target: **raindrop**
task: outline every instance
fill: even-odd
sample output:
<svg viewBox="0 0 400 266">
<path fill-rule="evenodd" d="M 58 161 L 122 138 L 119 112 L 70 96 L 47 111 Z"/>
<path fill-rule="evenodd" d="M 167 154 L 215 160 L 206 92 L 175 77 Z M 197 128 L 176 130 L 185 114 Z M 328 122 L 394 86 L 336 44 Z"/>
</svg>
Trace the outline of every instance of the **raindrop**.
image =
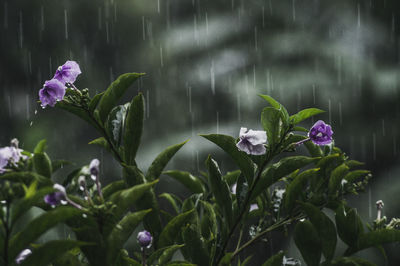
<svg viewBox="0 0 400 266">
<path fill-rule="evenodd" d="M 209 31 L 208 16 L 207 12 L 206 11 L 205 15 L 206 29 L 206 34 L 208 37 Z"/>
<path fill-rule="evenodd" d="M 240 108 L 241 110 L 240 101 L 240 95 L 238 92 L 237 97 L 237 114 L 238 120 L 240 123 L 241 119 L 241 112 Z"/>
<path fill-rule="evenodd" d="M 148 110 L 150 110 L 149 97 L 149 90 L 147 90 L 146 93 L 146 117 L 149 118 L 150 111 Z"/>
<path fill-rule="evenodd" d="M 98 29 L 101 30 L 102 28 L 102 16 L 101 7 L 98 7 Z"/>
<path fill-rule="evenodd" d="M 316 94 L 315 87 L 316 89 L 315 84 L 312 85 L 313 100 L 313 103 L 315 106 L 316 102 Z"/>
<path fill-rule="evenodd" d="M 340 101 L 339 103 L 339 118 L 340 126 L 342 126 L 342 105 Z"/>
<path fill-rule="evenodd" d="M 166 3 L 166 21 L 167 29 L 171 28 L 170 27 L 170 0 L 167 0 Z"/>
<path fill-rule="evenodd" d="M 83 213 L 82 216 L 83 218 L 87 218 L 87 214 Z"/>
<path fill-rule="evenodd" d="M 144 41 L 145 39 L 145 19 L 143 15 L 142 17 L 142 37 Z"/>
<path fill-rule="evenodd" d="M 109 24 L 107 20 L 106 23 L 106 41 L 108 45 L 110 43 L 109 36 Z"/>
<path fill-rule="evenodd" d="M 337 79 L 338 85 L 341 85 L 342 81 L 341 71 L 342 65 L 342 60 L 341 55 L 338 55 L 337 60 L 337 71 L 338 71 L 337 75 Z"/>
<path fill-rule="evenodd" d="M 160 0 L 157 0 L 157 10 L 160 15 Z"/>
<path fill-rule="evenodd" d="M 257 66 L 253 65 L 253 87 L 256 88 L 256 67 Z"/>
<path fill-rule="evenodd" d="M 164 66 L 163 61 L 163 50 L 161 44 L 160 45 L 160 64 L 162 68 Z"/>
<path fill-rule="evenodd" d="M 69 203 L 67 201 L 63 200 L 60 201 L 62 205 L 67 205 Z"/>
<path fill-rule="evenodd" d="M 234 0 L 231 0 L 231 8 L 233 11 L 234 7 Z"/>
<path fill-rule="evenodd" d="M 332 124 L 332 120 L 331 107 L 331 99 L 328 99 L 328 110 L 329 120 L 329 124 Z"/>
<path fill-rule="evenodd" d="M 397 146 L 396 148 L 397 145 L 396 140 L 396 136 L 394 133 L 393 138 L 393 155 L 396 156 L 397 154 Z"/>
<path fill-rule="evenodd" d="M 266 7 L 262 6 L 262 26 L 264 29 L 265 25 L 265 8 Z"/>
<path fill-rule="evenodd" d="M 49 58 L 49 76 L 51 76 L 53 72 L 52 61 L 51 55 Z"/>
<path fill-rule="evenodd" d="M 7 29 L 8 27 L 8 3 L 6 2 L 4 2 L 4 28 Z"/>
<path fill-rule="evenodd" d="M 272 9 L 272 4 L 271 0 L 269 0 L 269 6 L 270 14 L 271 16 L 273 12 Z"/>
<path fill-rule="evenodd" d="M 369 187 L 368 190 L 368 198 L 369 196 L 368 204 L 369 219 L 372 219 L 372 196 L 371 187 Z"/>
<path fill-rule="evenodd" d="M 68 18 L 67 11 L 68 10 L 64 9 L 64 16 L 65 32 L 65 39 L 68 40 Z"/>
<path fill-rule="evenodd" d="M 199 161 L 199 153 L 196 149 L 196 158 L 197 172 L 200 172 Z"/>
<path fill-rule="evenodd" d="M 219 113 L 217 110 L 216 115 L 216 129 L 218 135 L 219 133 Z"/>
<path fill-rule="evenodd" d="M 34 114 L 36 115 L 38 111 L 36 110 L 38 109 L 35 109 Z"/>
<path fill-rule="evenodd" d="M 30 116 L 29 112 L 30 108 L 29 109 L 30 101 L 28 93 L 25 98 L 26 102 L 26 118 L 28 121 Z"/>
<path fill-rule="evenodd" d="M 386 134 L 385 133 L 385 122 L 383 118 L 382 121 L 382 135 L 384 138 Z"/>
<path fill-rule="evenodd" d="M 44 12 L 44 8 L 42 5 L 40 11 L 41 15 L 40 26 L 41 31 L 44 31 L 45 27 Z"/>
<path fill-rule="evenodd" d="M 190 85 L 188 88 L 189 107 L 189 112 L 192 112 L 192 89 Z"/>
<path fill-rule="evenodd" d="M 110 83 L 112 83 L 114 79 L 113 70 L 113 69 L 110 65 L 109 69 L 110 79 Z"/>
<path fill-rule="evenodd" d="M 254 35 L 255 47 L 255 51 L 259 50 L 258 49 L 257 42 L 257 28 L 255 25 L 254 31 Z"/>
<path fill-rule="evenodd" d="M 292 16 L 294 23 L 296 20 L 296 13 L 295 0 L 292 0 Z"/>
<path fill-rule="evenodd" d="M 117 2 L 114 2 L 114 21 L 116 24 L 117 20 Z"/>
<path fill-rule="evenodd" d="M 19 14 L 19 44 L 20 48 L 22 48 L 23 40 L 23 20 L 22 11 L 20 11 Z"/>
<path fill-rule="evenodd" d="M 210 78 L 211 86 L 212 94 L 215 95 L 215 77 L 214 66 L 214 62 L 212 59 L 211 63 L 210 72 Z"/>
<path fill-rule="evenodd" d="M 7 98 L 8 106 L 9 116 L 12 117 L 11 101 L 11 98 L 9 94 L 8 93 Z"/>
<path fill-rule="evenodd" d="M 360 28 L 361 26 L 361 18 L 360 9 L 360 5 L 358 2 L 357 7 L 357 27 Z"/>
<path fill-rule="evenodd" d="M 373 142 L 373 159 L 375 162 L 376 158 L 376 135 L 377 134 L 373 133 L 373 140 L 372 138 Z"/>
</svg>

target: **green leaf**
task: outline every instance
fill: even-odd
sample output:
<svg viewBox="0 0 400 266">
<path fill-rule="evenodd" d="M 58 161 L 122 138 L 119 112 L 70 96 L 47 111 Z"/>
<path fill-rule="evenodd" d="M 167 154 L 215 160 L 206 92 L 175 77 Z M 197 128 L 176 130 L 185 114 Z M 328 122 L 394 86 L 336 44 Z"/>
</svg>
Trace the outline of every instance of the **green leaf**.
<svg viewBox="0 0 400 266">
<path fill-rule="evenodd" d="M 309 218 L 311 222 L 315 228 L 318 234 L 321 239 L 322 247 L 322 252 L 327 261 L 333 258 L 335 252 L 337 240 L 337 236 L 336 229 L 334 224 L 320 209 L 309 203 L 301 203 L 302 208 Z"/>
<path fill-rule="evenodd" d="M 180 208 L 177 203 L 177 200 L 181 201 L 180 200 L 178 197 L 173 194 L 169 193 L 163 193 L 158 196 L 159 198 L 163 198 L 167 200 L 173 208 L 176 214 L 179 214 L 180 210 Z"/>
<path fill-rule="evenodd" d="M 315 161 L 319 160 L 319 158 L 315 158 L 303 156 L 293 156 L 287 157 L 282 159 L 278 162 L 267 168 L 261 173 L 260 179 L 253 191 L 252 195 L 252 199 L 254 199 L 269 187 L 280 179 L 299 169 L 300 169 Z"/>
<path fill-rule="evenodd" d="M 183 226 L 187 223 L 188 223 L 192 220 L 195 213 L 193 208 L 193 210 L 188 211 L 183 213 L 176 216 L 170 221 L 168 223 L 164 228 L 161 233 L 159 237 L 158 244 L 157 246 L 161 248 L 164 247 L 174 244 L 174 243 L 177 238 L 177 237 L 181 231 L 182 226 Z"/>
<path fill-rule="evenodd" d="M 12 223 L 14 223 L 24 214 L 32 207 L 40 203 L 44 202 L 43 197 L 44 199 L 44 196 L 54 191 L 55 190 L 51 187 L 46 187 L 35 192 L 32 196 L 28 197 L 25 196 L 25 197 L 15 202 L 12 208 L 11 209 L 11 219 Z"/>
<path fill-rule="evenodd" d="M 35 153 L 33 157 L 33 164 L 35 169 L 37 173 L 48 178 L 51 178 L 51 175 L 53 171 L 52 168 L 52 164 L 50 159 L 46 153 L 44 152 L 40 153 Z"/>
<path fill-rule="evenodd" d="M 341 181 L 347 173 L 349 169 L 347 165 L 343 164 L 341 164 L 341 165 L 335 168 L 331 173 L 331 175 L 329 181 L 328 189 L 330 194 L 336 194 L 338 189 L 341 184 Z"/>
<path fill-rule="evenodd" d="M 193 224 L 187 226 L 183 230 L 183 239 L 184 243 L 190 243 L 181 249 L 184 249 L 186 254 L 190 255 L 190 261 L 198 265 L 208 265 L 210 264 L 210 260 L 209 255 L 201 238 L 200 231 L 199 233 L 197 226 Z M 189 259 L 185 257 L 185 258 L 189 260 Z"/>
<path fill-rule="evenodd" d="M 160 264 L 160 261 L 159 259 L 162 255 L 163 257 L 163 263 L 167 263 L 166 262 L 165 260 L 168 258 L 172 258 L 169 256 L 173 256 L 174 253 L 180 248 L 184 246 L 185 245 L 173 245 L 161 248 L 160 248 L 152 253 L 148 258 L 147 261 L 148 265 L 152 265 L 157 259 L 158 264 Z"/>
<path fill-rule="evenodd" d="M 92 114 L 93 113 L 97 106 L 100 100 L 104 94 L 106 92 L 102 92 L 97 94 L 96 94 L 91 100 L 89 104 L 89 110 Z"/>
<path fill-rule="evenodd" d="M 201 230 L 203 237 L 209 240 L 217 239 L 216 238 L 216 237 L 218 233 L 217 221 L 216 214 L 214 210 L 214 208 L 209 202 L 200 200 L 202 201 L 200 201 L 204 209 L 204 214 L 201 219 Z"/>
<path fill-rule="evenodd" d="M 320 169 L 309 169 L 297 175 L 293 181 L 287 186 L 284 199 L 283 205 L 286 211 L 290 212 L 294 206 L 295 202 L 301 194 L 303 190 L 303 188 L 306 184 L 308 180 L 315 176 L 317 172 Z"/>
<path fill-rule="evenodd" d="M 366 170 L 355 170 L 350 172 L 345 175 L 344 180 L 348 181 L 349 183 L 353 183 L 358 179 L 366 175 L 370 174 L 370 171 Z"/>
<path fill-rule="evenodd" d="M 110 198 L 108 197 L 110 196 L 118 191 L 122 190 L 127 188 L 126 182 L 122 180 L 118 180 L 108 184 L 108 185 L 103 188 L 102 187 L 103 197 L 106 199 Z"/>
<path fill-rule="evenodd" d="M 144 117 L 144 96 L 140 93 L 135 97 L 134 97 L 132 101 L 128 110 L 126 120 L 126 124 L 123 137 L 125 150 L 125 161 L 129 164 L 134 165 L 136 154 L 139 147 L 143 129 Z"/>
<path fill-rule="evenodd" d="M 115 211 L 115 216 L 118 218 L 122 216 L 127 210 L 128 208 L 134 204 L 140 199 L 141 199 L 143 195 L 153 187 L 159 180 L 153 180 L 155 181 L 151 182 L 134 186 L 130 188 L 119 191 L 115 193 L 110 196 L 110 201 L 112 201 L 117 207 Z"/>
<path fill-rule="evenodd" d="M 23 229 L 12 237 L 10 241 L 10 254 L 9 252 L 10 259 L 14 259 L 21 251 L 27 247 L 40 236 L 58 223 L 67 221 L 67 220 L 82 214 L 82 211 L 72 207 L 66 206 L 60 206 L 55 209 L 42 214 L 33 220 Z"/>
<path fill-rule="evenodd" d="M 310 221 L 306 220 L 305 221 L 301 221 L 296 224 L 294 231 L 294 240 L 297 247 L 302 255 L 303 258 L 307 265 L 312 266 L 318 266 L 321 258 L 321 241 L 315 228 Z"/>
<path fill-rule="evenodd" d="M 80 107 L 77 107 L 65 101 L 59 101 L 58 103 L 57 101 L 56 107 L 57 107 L 75 115 L 79 117 L 87 122 L 91 125 L 99 131 L 97 132 L 102 132 L 102 130 L 96 122 L 91 116 L 89 112 L 86 110 Z"/>
<path fill-rule="evenodd" d="M 31 183 L 32 182 L 37 181 L 39 185 L 45 185 L 52 186 L 53 182 L 48 178 L 36 173 L 32 172 L 9 172 L 0 176 L 0 180 L 7 180 L 15 182 L 21 182 L 27 184 Z"/>
<path fill-rule="evenodd" d="M 222 258 L 219 264 L 219 266 L 227 266 L 232 264 L 230 263 L 232 258 L 233 253 L 231 252 L 227 253 L 225 253 L 225 254 Z"/>
<path fill-rule="evenodd" d="M 236 191 L 236 195 L 237 203 L 240 210 L 242 208 L 248 192 L 249 188 L 249 187 L 243 175 L 240 175 L 237 182 Z"/>
<path fill-rule="evenodd" d="M 225 181 L 222 177 L 220 170 L 216 161 L 209 156 L 206 162 L 209 174 L 209 183 L 212 193 L 216 200 L 217 205 L 221 208 L 227 223 L 230 226 L 232 222 L 233 215 L 232 211 L 232 201 L 230 189 Z"/>
<path fill-rule="evenodd" d="M 283 259 L 284 255 L 284 253 L 283 251 L 279 251 L 278 253 L 272 256 L 265 262 L 264 262 L 262 266 L 282 266 Z"/>
<path fill-rule="evenodd" d="M 107 140 L 103 137 L 99 137 L 99 138 L 93 140 L 88 143 L 88 144 L 92 145 L 96 145 L 101 147 L 104 148 L 111 153 L 112 153 L 111 147 L 110 146 Z"/>
<path fill-rule="evenodd" d="M 339 237 L 344 241 L 347 245 L 352 246 L 356 245 L 358 240 L 359 236 L 363 234 L 364 230 L 362 222 L 355 209 L 349 208 L 342 204 L 338 208 L 335 213 L 335 217 L 336 225 Z"/>
<path fill-rule="evenodd" d="M 265 108 L 264 108 L 261 114 L 261 122 L 263 127 L 267 134 L 267 136 L 268 144 L 270 148 L 274 148 L 280 141 L 285 131 L 285 125 L 282 112 L 279 110 L 275 108 L 271 107 L 267 107 Z"/>
<path fill-rule="evenodd" d="M 321 265 L 324 266 L 375 266 L 377 265 L 373 263 L 361 258 L 353 257 L 339 257 L 330 262 L 325 262 Z"/>
<path fill-rule="evenodd" d="M 99 102 L 97 108 L 99 112 L 99 117 L 101 121 L 105 122 L 108 115 L 112 108 L 117 105 L 118 102 L 123 95 L 126 91 L 140 76 L 144 75 L 144 73 L 126 73 L 118 77 L 108 88 L 104 93 Z"/>
<path fill-rule="evenodd" d="M 105 126 L 106 132 L 109 138 L 113 142 L 115 146 L 119 147 L 121 143 L 122 139 L 122 135 L 123 129 L 125 123 L 125 119 L 127 111 L 129 104 L 125 105 L 119 105 L 113 108 L 110 112 L 105 123 Z"/>
<path fill-rule="evenodd" d="M 71 240 L 54 240 L 45 243 L 38 248 L 34 249 L 32 253 L 26 259 L 22 261 L 21 266 L 29 266 L 34 265 L 38 266 L 43 265 L 48 265 L 56 260 L 69 250 L 82 246 L 86 245 L 90 245 L 92 244 L 83 242 Z"/>
<path fill-rule="evenodd" d="M 174 261 L 172 262 L 167 263 L 169 264 L 165 264 L 168 266 L 198 266 L 189 262 L 183 261 Z"/>
<path fill-rule="evenodd" d="M 217 145 L 232 157 L 232 158 L 241 171 L 245 176 L 249 184 L 251 184 L 254 176 L 255 169 L 254 164 L 250 158 L 246 153 L 239 150 L 236 146 L 236 141 L 233 137 L 225 135 L 217 134 L 212 134 L 208 135 L 199 135 L 214 143 Z"/>
<path fill-rule="evenodd" d="M 287 111 L 283 105 L 278 102 L 270 96 L 266 95 L 260 95 L 262 94 L 258 95 L 265 100 L 270 103 L 270 105 L 276 109 L 280 110 L 282 112 L 285 123 L 288 123 L 289 121 L 289 115 Z"/>
<path fill-rule="evenodd" d="M 149 168 L 146 175 L 147 180 L 151 181 L 157 179 L 161 174 L 163 170 L 168 163 L 175 154 L 183 145 L 187 143 L 188 140 L 178 144 L 170 146 L 158 155 L 152 163 Z"/>
<path fill-rule="evenodd" d="M 308 118 L 316 115 L 322 113 L 326 112 L 322 110 L 317 108 L 309 108 L 307 109 L 301 110 L 301 111 L 291 116 L 290 115 L 290 120 L 293 125 L 295 125 Z"/>
<path fill-rule="evenodd" d="M 379 230 L 369 232 L 364 234 L 360 235 L 357 242 L 348 248 L 344 254 L 346 256 L 353 254 L 358 251 L 369 248 L 374 247 L 376 247 L 383 244 L 389 243 L 400 242 L 400 230 L 394 229 L 377 229 Z"/>
<path fill-rule="evenodd" d="M 240 169 L 235 171 L 227 172 L 223 177 L 224 181 L 225 179 L 227 183 L 230 188 L 232 185 L 236 183 L 241 173 Z"/>
<path fill-rule="evenodd" d="M 311 141 L 308 141 L 304 143 L 304 147 L 305 146 L 312 157 L 319 157 L 323 156 L 322 150 L 321 150 L 320 146 L 315 144 Z"/>
<path fill-rule="evenodd" d="M 47 146 L 47 142 L 46 139 L 44 139 L 40 141 L 39 142 L 35 147 L 34 149 L 34 153 L 42 153 L 46 150 Z"/>
<path fill-rule="evenodd" d="M 51 165 L 52 171 L 53 173 L 60 169 L 64 167 L 64 165 L 69 165 L 73 164 L 69 161 L 65 160 L 56 160 L 52 162 L 52 167 Z"/>
<path fill-rule="evenodd" d="M 181 183 L 187 188 L 194 193 L 202 193 L 206 190 L 205 189 L 201 180 L 198 178 L 190 174 L 189 172 L 176 170 L 171 170 L 167 171 L 164 171 L 163 174 L 165 174 L 173 178 Z"/>
<path fill-rule="evenodd" d="M 114 228 L 111 232 L 107 240 L 108 260 L 109 265 L 114 265 L 114 264 L 119 252 L 123 247 L 125 243 L 129 238 L 132 234 L 136 228 L 141 222 L 147 213 L 148 213 L 152 210 L 143 210 L 141 211 L 135 212 L 124 216 L 124 217 Z"/>
</svg>

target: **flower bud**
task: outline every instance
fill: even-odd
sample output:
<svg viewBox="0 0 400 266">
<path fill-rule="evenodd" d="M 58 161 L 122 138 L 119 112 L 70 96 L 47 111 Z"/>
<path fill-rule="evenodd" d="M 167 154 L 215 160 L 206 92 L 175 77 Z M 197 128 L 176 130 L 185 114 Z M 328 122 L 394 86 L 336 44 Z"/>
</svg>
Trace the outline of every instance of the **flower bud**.
<svg viewBox="0 0 400 266">
<path fill-rule="evenodd" d="M 99 173 L 99 169 L 100 161 L 97 159 L 93 159 L 90 164 L 89 166 L 91 177 L 93 180 L 97 180 L 96 179 Z"/>
<path fill-rule="evenodd" d="M 138 233 L 137 238 L 139 245 L 144 248 L 144 247 L 149 248 L 151 246 L 152 238 L 151 234 L 147 231 L 145 230 Z"/>
</svg>

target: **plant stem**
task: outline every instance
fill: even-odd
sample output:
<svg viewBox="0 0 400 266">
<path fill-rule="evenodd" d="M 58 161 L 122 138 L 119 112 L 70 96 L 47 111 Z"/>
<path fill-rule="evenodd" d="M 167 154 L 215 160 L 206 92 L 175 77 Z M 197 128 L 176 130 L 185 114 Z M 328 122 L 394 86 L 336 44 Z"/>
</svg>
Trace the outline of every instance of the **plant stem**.
<svg viewBox="0 0 400 266">
<path fill-rule="evenodd" d="M 141 249 L 142 253 L 142 266 L 146 266 L 146 259 L 145 248 L 142 247 Z"/>
<path fill-rule="evenodd" d="M 8 245 L 10 234 L 9 221 L 10 203 L 8 199 L 6 202 L 6 218 L 3 222 L 5 230 L 4 248 L 4 258 L 5 266 L 8 266 Z"/>
<path fill-rule="evenodd" d="M 299 215 L 292 218 L 287 218 L 277 223 L 272 225 L 263 231 L 261 232 L 252 239 L 247 242 L 240 247 L 241 248 L 234 250 L 236 251 L 232 254 L 231 261 L 236 256 L 242 251 L 249 246 L 266 234 L 284 225 L 289 224 L 296 220 L 300 219 L 304 217 L 304 215 Z"/>
</svg>

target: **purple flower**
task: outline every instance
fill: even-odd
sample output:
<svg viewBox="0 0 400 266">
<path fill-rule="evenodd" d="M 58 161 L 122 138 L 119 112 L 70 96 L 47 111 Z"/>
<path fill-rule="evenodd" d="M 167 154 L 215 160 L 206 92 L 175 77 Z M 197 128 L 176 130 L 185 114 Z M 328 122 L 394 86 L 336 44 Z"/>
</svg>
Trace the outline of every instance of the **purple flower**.
<svg viewBox="0 0 400 266">
<path fill-rule="evenodd" d="M 240 134 L 239 136 L 240 140 L 236 145 L 239 149 L 240 150 L 252 155 L 261 155 L 266 153 L 266 149 L 264 145 L 265 142 L 266 144 L 267 139 L 266 132 L 264 131 L 246 130 L 248 129 L 242 127 L 240 130 Z"/>
<path fill-rule="evenodd" d="M 97 159 L 93 159 L 90 163 L 89 167 L 90 171 L 91 177 L 93 180 L 96 180 L 98 175 L 99 175 L 99 169 L 100 161 Z"/>
<path fill-rule="evenodd" d="M 56 79 L 52 79 L 45 82 L 44 86 L 39 92 L 39 97 L 41 102 L 41 106 L 44 108 L 46 105 L 50 105 L 53 108 L 57 101 L 61 101 L 64 97 L 66 89 L 66 88 L 63 83 Z"/>
<path fill-rule="evenodd" d="M 12 158 L 12 152 L 10 147 L 3 147 L 5 148 L 0 148 L 0 174 L 4 172 L 6 170 L 4 169 L 8 164 L 9 163 L 11 156 Z"/>
<path fill-rule="evenodd" d="M 257 204 L 251 204 L 250 207 L 249 212 L 253 211 L 254 210 L 258 210 L 259 208 Z"/>
<path fill-rule="evenodd" d="M 151 246 L 152 238 L 151 234 L 147 231 L 145 230 L 138 233 L 137 238 L 138 242 L 141 247 L 145 247 L 149 248 Z"/>
<path fill-rule="evenodd" d="M 327 145 L 331 143 L 332 142 L 332 138 L 333 132 L 330 125 L 325 124 L 325 122 L 321 120 L 319 120 L 312 126 L 308 134 L 308 136 L 311 140 L 314 143 L 318 145 Z"/>
<path fill-rule="evenodd" d="M 63 65 L 58 67 L 55 74 L 53 78 L 59 81 L 63 84 L 68 83 L 74 83 L 78 75 L 82 73 L 78 64 L 74 61 L 65 61 L 67 62 Z"/>
<path fill-rule="evenodd" d="M 58 190 L 58 191 L 48 194 L 44 197 L 44 202 L 49 205 L 54 206 L 58 205 L 62 202 L 60 201 L 65 201 L 67 200 L 67 196 L 65 188 L 62 185 L 56 184 L 52 187 L 56 190 Z"/>
<path fill-rule="evenodd" d="M 16 139 L 13 139 L 10 147 L 6 147 L 0 148 L 0 174 L 4 172 L 7 165 L 11 164 L 15 166 L 17 166 L 17 164 L 20 160 L 21 158 L 25 160 L 27 157 L 26 155 L 22 155 L 23 150 L 18 148 L 18 144 Z"/>
<path fill-rule="evenodd" d="M 59 191 L 57 191 L 46 195 L 44 198 L 45 203 L 51 205 L 51 206 L 55 206 L 60 204 L 63 199 L 64 202 L 65 198 L 65 197 L 63 193 Z"/>
<path fill-rule="evenodd" d="M 32 251 L 29 249 L 24 249 L 24 250 L 20 252 L 18 256 L 17 256 L 15 260 L 16 264 L 21 264 L 23 260 L 25 260 L 31 253 L 32 255 Z"/>
</svg>

